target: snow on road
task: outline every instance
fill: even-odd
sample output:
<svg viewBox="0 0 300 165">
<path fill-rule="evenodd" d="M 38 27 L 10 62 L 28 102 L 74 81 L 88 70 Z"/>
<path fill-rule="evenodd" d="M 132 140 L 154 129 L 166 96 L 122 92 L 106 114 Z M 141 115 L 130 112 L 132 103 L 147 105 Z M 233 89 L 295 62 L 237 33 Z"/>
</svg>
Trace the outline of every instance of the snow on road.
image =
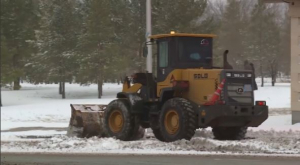
<svg viewBox="0 0 300 165">
<path fill-rule="evenodd" d="M 116 93 L 121 91 L 122 86 L 114 84 L 104 84 L 104 95 L 102 99 L 97 99 L 97 86 L 94 85 L 82 87 L 77 84 L 66 84 L 66 95 L 67 99 L 62 100 L 58 92 L 58 84 L 44 85 L 46 84 L 34 85 L 23 83 L 21 91 L 2 91 L 2 101 L 4 105 L 1 109 L 1 152 L 86 152 L 109 153 L 180 153 L 197 154 L 205 152 L 262 153 L 271 153 L 300 154 L 300 125 L 291 126 L 291 116 L 289 112 L 290 104 L 290 84 L 286 83 L 278 83 L 275 87 L 271 87 L 269 84 L 255 92 L 256 100 L 266 100 L 271 110 L 271 115 L 282 114 L 285 115 L 270 116 L 269 119 L 258 128 L 250 128 L 246 139 L 241 141 L 220 141 L 214 140 L 210 129 L 202 130 L 198 130 L 194 138 L 190 141 L 183 140 L 171 143 L 162 143 L 153 138 L 140 140 L 140 141 L 125 142 L 109 138 L 105 138 L 101 139 L 97 138 L 86 139 L 70 138 L 66 137 L 63 128 L 67 127 L 71 115 L 70 104 L 106 104 L 115 98 Z M 52 138 L 36 139 L 24 139 L 20 137 L 32 135 L 45 137 L 52 136 Z"/>
<path fill-rule="evenodd" d="M 192 154 L 215 153 L 255 154 L 295 154 L 300 156 L 300 132 L 289 131 L 287 132 L 265 131 L 249 131 L 247 135 L 247 139 L 239 141 L 222 141 L 214 140 L 211 131 L 207 130 L 198 130 L 191 141 L 181 140 L 170 143 L 161 142 L 153 138 L 127 142 L 118 140 L 111 138 L 97 138 L 95 137 L 87 139 L 71 138 L 61 135 L 48 139 L 40 141 L 41 140 L 23 141 L 1 141 L 1 147 L 2 151 L 9 152 L 50 152 L 73 153 L 147 153 L 151 154 L 163 153 L 167 154 L 178 153 Z"/>
</svg>

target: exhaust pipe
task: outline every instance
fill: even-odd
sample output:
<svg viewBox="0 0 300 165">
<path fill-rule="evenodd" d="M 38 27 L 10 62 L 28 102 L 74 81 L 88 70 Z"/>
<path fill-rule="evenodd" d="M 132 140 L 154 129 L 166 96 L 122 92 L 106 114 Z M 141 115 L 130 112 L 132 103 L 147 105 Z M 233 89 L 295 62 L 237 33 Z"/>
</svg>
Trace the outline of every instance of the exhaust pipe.
<svg viewBox="0 0 300 165">
<path fill-rule="evenodd" d="M 227 54 L 230 52 L 227 50 L 225 50 L 223 54 L 223 68 L 226 69 L 233 69 L 233 68 L 229 63 L 227 59 Z"/>
</svg>

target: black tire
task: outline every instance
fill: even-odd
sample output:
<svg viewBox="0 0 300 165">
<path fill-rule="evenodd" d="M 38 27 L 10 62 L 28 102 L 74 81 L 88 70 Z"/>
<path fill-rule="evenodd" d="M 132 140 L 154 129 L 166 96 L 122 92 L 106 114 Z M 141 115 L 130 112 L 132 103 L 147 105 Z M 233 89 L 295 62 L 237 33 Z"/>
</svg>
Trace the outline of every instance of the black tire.
<svg viewBox="0 0 300 165">
<path fill-rule="evenodd" d="M 240 140 L 244 139 L 247 132 L 247 127 L 214 127 L 212 130 L 212 131 L 214 135 L 215 139 L 220 140 Z"/>
<path fill-rule="evenodd" d="M 138 116 L 134 116 L 134 126 L 132 134 L 130 138 L 130 140 L 138 140 L 143 138 L 145 134 L 145 130 L 144 128 L 140 126 L 140 117 Z"/>
<path fill-rule="evenodd" d="M 159 118 L 159 124 L 160 130 L 162 137 L 163 141 L 170 142 L 182 139 L 190 140 L 194 135 L 197 127 L 197 117 L 195 112 L 193 109 L 193 107 L 189 101 L 183 98 L 174 98 L 165 102 L 162 108 Z M 178 117 L 178 127 L 177 131 L 173 134 L 167 131 L 167 126 L 165 126 L 165 116 L 171 111 L 176 112 Z"/>
<path fill-rule="evenodd" d="M 137 131 L 134 132 L 130 140 L 139 140 L 143 138 L 145 134 L 145 129 L 143 127 L 139 126 L 138 127 Z"/>
<path fill-rule="evenodd" d="M 126 141 L 132 140 L 134 129 L 135 124 L 134 117 L 130 114 L 129 109 L 129 101 L 126 99 L 119 99 L 112 101 L 107 107 L 107 108 L 104 113 L 104 129 L 108 137 L 116 137 L 116 138 L 121 140 Z M 111 115 L 114 111 L 118 111 L 121 112 L 123 119 L 123 121 L 122 128 L 117 132 L 112 129 L 109 124 L 109 119 Z"/>
<path fill-rule="evenodd" d="M 159 116 L 154 115 L 150 117 L 150 126 L 155 137 L 157 139 L 164 142 L 165 140 L 163 138 L 159 125 Z"/>
</svg>

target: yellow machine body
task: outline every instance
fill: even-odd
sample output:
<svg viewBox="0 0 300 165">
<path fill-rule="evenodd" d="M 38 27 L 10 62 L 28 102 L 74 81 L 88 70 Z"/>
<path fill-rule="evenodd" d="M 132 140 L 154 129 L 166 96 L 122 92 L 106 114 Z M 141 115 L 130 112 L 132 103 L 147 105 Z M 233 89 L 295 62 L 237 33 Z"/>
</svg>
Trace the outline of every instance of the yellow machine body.
<svg viewBox="0 0 300 165">
<path fill-rule="evenodd" d="M 222 70 L 220 69 L 203 69 L 199 68 L 201 69 L 177 69 L 171 72 L 167 77 L 165 81 L 157 83 L 157 94 L 158 98 L 161 94 L 161 92 L 164 88 L 168 88 L 173 87 L 172 81 L 188 81 L 189 83 L 189 87 L 191 90 L 186 91 L 181 94 L 177 94 L 184 98 L 185 98 L 194 102 L 200 105 L 203 104 L 209 100 L 209 99 L 217 89 L 220 82 L 220 74 Z"/>
</svg>

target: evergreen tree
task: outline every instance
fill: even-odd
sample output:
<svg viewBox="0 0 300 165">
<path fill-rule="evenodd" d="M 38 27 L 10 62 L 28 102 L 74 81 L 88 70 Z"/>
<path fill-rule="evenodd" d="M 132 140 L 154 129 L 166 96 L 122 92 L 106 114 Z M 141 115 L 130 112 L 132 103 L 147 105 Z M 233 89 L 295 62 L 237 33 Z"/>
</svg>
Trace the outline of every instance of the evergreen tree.
<svg viewBox="0 0 300 165">
<path fill-rule="evenodd" d="M 146 1 L 134 0 L 133 0 L 129 2 L 127 9 L 127 13 L 130 13 L 125 17 L 126 23 L 128 20 L 128 25 L 125 29 L 126 33 L 123 39 L 125 39 L 124 46 L 125 50 L 126 56 L 131 59 L 131 62 L 127 64 L 128 69 L 135 72 L 140 71 L 145 71 L 146 67 L 145 63 L 146 59 L 142 57 L 143 51 L 143 47 L 145 46 L 146 38 Z M 128 45 L 126 47 L 125 44 L 126 44 Z M 126 71 L 125 73 L 122 74 L 126 74 Z"/>
<path fill-rule="evenodd" d="M 217 37 L 216 42 L 218 45 L 217 50 L 218 54 L 223 54 L 221 53 L 225 50 L 229 50 L 229 56 L 228 60 L 236 70 L 242 63 L 242 61 L 244 58 L 245 43 L 244 45 L 245 38 L 247 25 L 249 24 L 247 16 L 242 13 L 246 11 L 241 11 L 242 3 L 242 2 L 238 0 L 228 0 L 228 4 L 225 8 L 224 15 L 221 22 L 221 26 L 220 30 L 218 34 L 218 39 Z"/>
<path fill-rule="evenodd" d="M 1 34 L 1 68 L 1 76 L 0 89 L 8 83 L 12 82 L 14 79 L 14 74 L 10 72 L 12 72 L 13 71 L 10 61 L 12 61 L 12 54 L 10 53 L 9 52 L 7 48 L 6 41 L 5 37 Z M 2 106 L 2 95 L 0 92 L 0 106 Z M 2 30 L 1 31 L 2 33 Z"/>
<path fill-rule="evenodd" d="M 286 9 L 285 14 L 283 17 L 280 28 L 281 33 L 280 34 L 280 46 L 279 46 L 281 54 L 279 58 L 280 63 L 279 67 L 279 71 L 286 75 L 290 75 L 290 69 L 291 63 L 290 65 L 291 60 L 290 39 L 290 33 L 291 35 L 290 29 L 291 31 L 290 22 L 290 18 L 288 15 L 288 9 Z"/>
<path fill-rule="evenodd" d="M 5 36 L 1 34 L 1 86 L 5 86 L 6 84 L 11 83 L 14 79 L 16 75 L 14 75 L 13 68 L 11 61 L 12 61 L 13 55 L 9 50 L 7 47 L 6 39 Z M 2 30 L 1 31 L 2 33 Z"/>
<path fill-rule="evenodd" d="M 1 66 L 1 83 L 5 84 L 13 80 L 14 84 L 13 89 L 16 90 L 20 89 L 20 78 L 25 75 L 24 68 L 29 58 L 32 54 L 36 53 L 36 50 L 33 43 L 34 43 L 36 39 L 35 34 L 35 30 L 37 30 L 39 26 L 39 18 L 38 7 L 36 1 L 32 0 L 1 0 L 1 47 L 4 46 L 4 54 L 1 50 L 1 64 L 5 65 Z"/>
<path fill-rule="evenodd" d="M 103 82 L 105 78 L 105 73 L 109 74 L 107 72 L 108 64 L 112 62 L 111 60 L 115 53 L 113 50 L 118 50 L 114 47 L 119 43 L 117 35 L 114 28 L 114 23 L 119 20 L 112 15 L 112 6 L 114 1 L 106 0 L 99 1 L 97 0 L 91 0 L 87 1 L 87 6 L 89 9 L 88 15 L 85 21 L 86 29 L 86 33 L 82 33 L 81 40 L 79 46 L 79 51 L 77 52 L 80 65 L 79 72 L 77 79 L 77 82 L 84 83 L 98 83 L 98 98 L 101 98 L 102 94 L 102 88 Z"/>
<path fill-rule="evenodd" d="M 248 57 L 253 61 L 259 66 L 259 75 L 261 76 L 262 82 L 261 86 L 264 86 L 264 77 L 268 70 L 269 74 L 272 78 L 273 85 L 275 84 L 278 67 L 279 58 L 280 54 L 280 32 L 278 23 L 275 22 L 275 16 L 262 0 L 259 0 L 255 6 L 251 14 L 251 24 L 249 25 L 247 37 L 247 42 L 248 48 L 247 46 L 246 52 L 248 53 Z"/>
<path fill-rule="evenodd" d="M 77 9 L 78 1 L 68 0 L 55 0 L 51 1 L 41 1 L 41 8 L 42 14 L 41 29 L 38 33 L 38 40 L 37 44 L 39 47 L 39 53 L 32 59 L 32 63 L 28 66 L 29 70 L 35 70 L 29 76 L 31 82 L 37 83 L 42 82 L 52 82 L 59 83 L 59 93 L 62 94 L 62 98 L 65 98 L 65 82 L 70 82 L 70 83 L 74 80 L 74 76 L 76 75 L 78 66 L 76 56 L 76 50 L 79 36 L 81 28 L 81 21 Z"/>
<path fill-rule="evenodd" d="M 172 0 L 165 0 L 163 1 L 157 0 L 152 1 L 153 7 L 153 33 L 155 34 L 164 33 L 168 33 L 172 30 L 179 32 L 188 33 L 206 33 L 204 26 L 201 28 L 198 23 L 199 19 L 203 16 L 207 6 L 207 0 L 178 0 L 175 2 Z"/>
</svg>

